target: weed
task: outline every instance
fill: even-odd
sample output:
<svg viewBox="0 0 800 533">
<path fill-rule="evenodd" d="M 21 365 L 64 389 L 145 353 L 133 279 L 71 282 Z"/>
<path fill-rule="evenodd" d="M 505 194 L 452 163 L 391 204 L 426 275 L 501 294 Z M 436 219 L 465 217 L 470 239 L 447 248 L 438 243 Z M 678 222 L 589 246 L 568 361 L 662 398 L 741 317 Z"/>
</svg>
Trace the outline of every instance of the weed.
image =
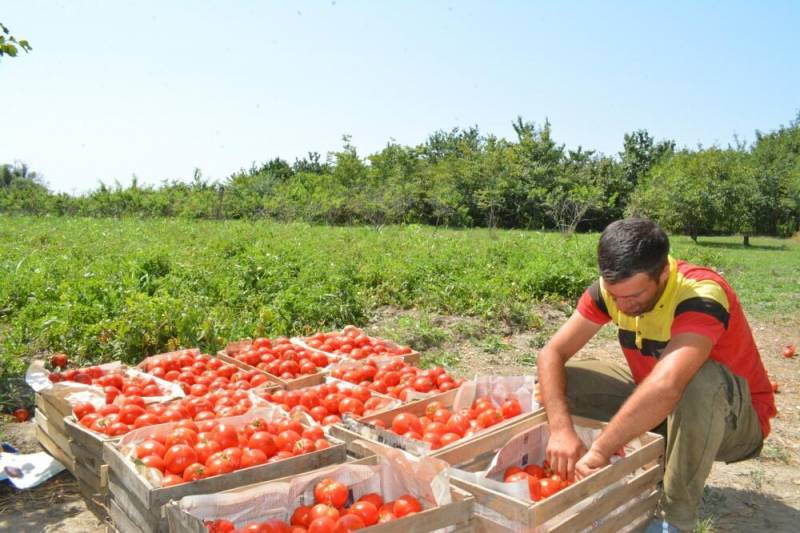
<svg viewBox="0 0 800 533">
<path fill-rule="evenodd" d="M 455 353 L 449 351 L 439 350 L 435 350 L 427 353 L 422 356 L 420 363 L 423 368 L 429 368 L 437 366 L 441 366 L 449 369 L 453 369 L 458 367 L 460 363 L 460 357 Z"/>
<path fill-rule="evenodd" d="M 513 346 L 503 341 L 502 337 L 498 335 L 487 335 L 480 343 L 481 348 L 486 352 L 490 354 L 496 354 L 509 349 L 513 348 Z"/>
<path fill-rule="evenodd" d="M 535 367 L 537 363 L 537 352 L 529 352 L 524 354 L 520 358 L 520 364 L 526 366 L 530 366 Z"/>
</svg>

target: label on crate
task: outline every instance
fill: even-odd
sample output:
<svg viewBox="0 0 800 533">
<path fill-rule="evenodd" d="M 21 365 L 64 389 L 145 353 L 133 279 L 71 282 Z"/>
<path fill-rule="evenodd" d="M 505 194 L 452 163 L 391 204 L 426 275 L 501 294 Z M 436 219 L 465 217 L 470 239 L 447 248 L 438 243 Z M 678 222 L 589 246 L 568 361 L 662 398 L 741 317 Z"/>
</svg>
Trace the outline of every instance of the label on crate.
<svg viewBox="0 0 800 533">
<path fill-rule="evenodd" d="M 342 424 L 349 430 L 368 440 L 370 440 L 396 448 L 409 452 L 415 455 L 422 456 L 429 454 L 431 450 L 427 444 L 403 437 L 392 432 L 367 424 L 357 421 L 348 414 L 345 414 Z"/>
</svg>

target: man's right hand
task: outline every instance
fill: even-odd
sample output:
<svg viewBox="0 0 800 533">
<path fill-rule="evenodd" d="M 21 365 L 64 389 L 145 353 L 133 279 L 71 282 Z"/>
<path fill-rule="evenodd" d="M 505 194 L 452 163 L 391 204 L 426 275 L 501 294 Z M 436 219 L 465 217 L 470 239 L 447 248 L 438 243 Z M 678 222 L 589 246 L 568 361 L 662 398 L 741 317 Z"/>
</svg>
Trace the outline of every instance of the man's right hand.
<svg viewBox="0 0 800 533">
<path fill-rule="evenodd" d="M 587 451 L 586 447 L 577 435 L 573 428 L 565 428 L 551 433 L 547 446 L 546 453 L 546 457 L 552 471 L 563 479 L 572 481 L 574 480 L 575 466 L 577 462 Z"/>
</svg>

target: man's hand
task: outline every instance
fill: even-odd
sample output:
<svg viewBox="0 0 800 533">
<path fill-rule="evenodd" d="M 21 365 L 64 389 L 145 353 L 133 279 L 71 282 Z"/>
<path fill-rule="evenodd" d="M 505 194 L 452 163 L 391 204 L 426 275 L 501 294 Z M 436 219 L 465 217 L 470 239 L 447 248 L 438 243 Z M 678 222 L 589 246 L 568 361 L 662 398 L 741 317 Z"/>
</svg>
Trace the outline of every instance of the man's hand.
<svg viewBox="0 0 800 533">
<path fill-rule="evenodd" d="M 555 432 L 551 432 L 546 451 L 546 457 L 552 471 L 557 474 L 563 479 L 574 480 L 576 462 L 586 453 L 586 447 L 572 428 L 568 428 Z"/>
<path fill-rule="evenodd" d="M 580 480 L 594 473 L 610 463 L 609 459 L 599 452 L 591 448 L 586 454 L 582 456 L 575 466 L 575 475 L 576 479 Z"/>
</svg>

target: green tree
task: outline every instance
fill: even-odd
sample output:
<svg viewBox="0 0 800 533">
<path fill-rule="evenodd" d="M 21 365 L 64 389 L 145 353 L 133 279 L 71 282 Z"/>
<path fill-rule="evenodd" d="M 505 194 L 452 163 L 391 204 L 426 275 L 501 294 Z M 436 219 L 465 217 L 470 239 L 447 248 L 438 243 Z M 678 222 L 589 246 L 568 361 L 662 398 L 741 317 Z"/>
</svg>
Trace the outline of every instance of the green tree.
<svg viewBox="0 0 800 533">
<path fill-rule="evenodd" d="M 627 211 L 629 215 L 649 216 L 657 220 L 668 230 L 688 234 L 696 242 L 700 234 L 719 233 L 742 233 L 745 244 L 749 244 L 749 237 L 754 231 L 757 211 L 762 202 L 757 186 L 756 173 L 747 153 L 731 149 L 723 150 L 715 147 L 695 152 L 683 150 L 672 157 L 663 160 L 654 167 L 632 197 L 631 203 Z"/>
<path fill-rule="evenodd" d="M 12 57 L 17 57 L 17 55 L 20 48 L 27 53 L 31 51 L 32 48 L 27 40 L 23 39 L 18 39 L 14 36 L 10 34 L 10 31 L 4 24 L 0 23 L 0 59 L 5 55 Z"/>
</svg>

